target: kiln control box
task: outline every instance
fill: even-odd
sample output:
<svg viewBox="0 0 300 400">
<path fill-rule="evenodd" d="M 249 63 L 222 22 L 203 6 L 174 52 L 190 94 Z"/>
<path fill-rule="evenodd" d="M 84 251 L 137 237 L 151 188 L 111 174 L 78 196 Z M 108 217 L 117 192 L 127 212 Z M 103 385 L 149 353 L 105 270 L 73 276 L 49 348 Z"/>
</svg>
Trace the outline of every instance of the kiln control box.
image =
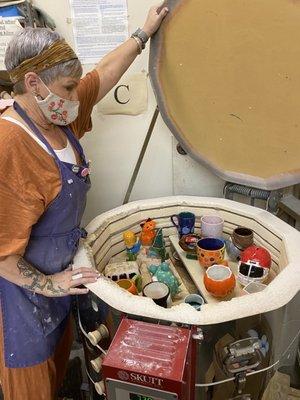
<svg viewBox="0 0 300 400">
<path fill-rule="evenodd" d="M 106 388 L 106 395 L 108 400 L 190 400 L 194 391 L 194 382 L 192 362 L 192 331 L 189 329 L 142 322 L 124 318 L 121 323 L 104 360 L 102 370 Z"/>
</svg>

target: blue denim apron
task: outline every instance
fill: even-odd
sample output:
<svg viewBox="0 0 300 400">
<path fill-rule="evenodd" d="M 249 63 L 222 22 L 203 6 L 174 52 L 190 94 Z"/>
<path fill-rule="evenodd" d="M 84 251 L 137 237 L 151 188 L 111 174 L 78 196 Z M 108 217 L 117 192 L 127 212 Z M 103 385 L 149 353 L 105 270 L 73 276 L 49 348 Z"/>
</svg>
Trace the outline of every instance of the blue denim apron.
<svg viewBox="0 0 300 400">
<path fill-rule="evenodd" d="M 84 236 L 85 231 L 79 227 L 86 203 L 86 196 L 90 186 L 89 176 L 83 177 L 88 166 L 81 145 L 68 127 L 62 127 L 69 140 L 81 157 L 82 165 L 77 166 L 60 161 L 55 152 L 47 141 L 30 119 L 24 110 L 15 102 L 13 107 L 16 111 L 28 125 L 32 131 L 45 145 L 53 156 L 59 170 L 61 179 L 61 191 L 46 210 L 37 223 L 33 226 L 29 242 L 23 258 L 46 275 L 55 274 L 67 268 L 72 261 L 79 243 L 79 239 Z M 45 297 L 22 288 L 0 277 L 0 282 L 4 343 L 5 361 L 6 367 L 13 368 L 32 366 L 43 362 L 53 354 L 56 346 L 64 331 L 69 316 L 71 303 L 71 296 L 56 298 Z"/>
</svg>

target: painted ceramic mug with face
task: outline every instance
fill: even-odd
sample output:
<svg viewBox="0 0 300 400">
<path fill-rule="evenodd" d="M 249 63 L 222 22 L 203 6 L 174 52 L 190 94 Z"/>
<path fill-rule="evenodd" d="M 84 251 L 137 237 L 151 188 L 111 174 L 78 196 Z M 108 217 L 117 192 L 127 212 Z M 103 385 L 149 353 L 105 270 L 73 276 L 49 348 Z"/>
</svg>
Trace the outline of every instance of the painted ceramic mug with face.
<svg viewBox="0 0 300 400">
<path fill-rule="evenodd" d="M 182 212 L 177 215 L 173 215 L 171 218 L 173 225 L 177 228 L 179 237 L 180 238 L 184 235 L 186 235 L 194 233 L 195 221 L 195 216 L 193 213 L 189 212 Z"/>
<path fill-rule="evenodd" d="M 201 266 L 207 268 L 215 264 L 220 264 L 224 261 L 225 251 L 225 244 L 222 240 L 215 238 L 205 238 L 198 241 L 197 246 L 197 252 L 198 260 Z"/>
</svg>

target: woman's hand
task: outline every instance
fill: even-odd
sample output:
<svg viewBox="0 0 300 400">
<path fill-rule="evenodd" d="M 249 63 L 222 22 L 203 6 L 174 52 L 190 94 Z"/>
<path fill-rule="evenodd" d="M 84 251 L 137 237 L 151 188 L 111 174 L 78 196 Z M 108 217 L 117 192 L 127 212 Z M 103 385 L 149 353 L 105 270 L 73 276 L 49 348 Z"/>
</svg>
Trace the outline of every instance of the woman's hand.
<svg viewBox="0 0 300 400">
<path fill-rule="evenodd" d="M 87 284 L 96 282 L 100 275 L 95 269 L 89 268 L 78 268 L 73 271 L 71 267 L 57 274 L 46 276 L 45 277 L 46 280 L 44 288 L 43 293 L 46 297 L 61 297 L 69 295 L 82 294 L 86 294 L 89 290 L 86 288 L 80 288 L 79 286 Z"/>
<path fill-rule="evenodd" d="M 159 4 L 161 5 L 151 7 L 148 14 L 146 21 L 142 29 L 146 34 L 150 37 L 157 31 L 160 26 L 162 21 L 167 14 L 168 12 L 168 8 L 163 6 L 163 4 Z"/>
</svg>

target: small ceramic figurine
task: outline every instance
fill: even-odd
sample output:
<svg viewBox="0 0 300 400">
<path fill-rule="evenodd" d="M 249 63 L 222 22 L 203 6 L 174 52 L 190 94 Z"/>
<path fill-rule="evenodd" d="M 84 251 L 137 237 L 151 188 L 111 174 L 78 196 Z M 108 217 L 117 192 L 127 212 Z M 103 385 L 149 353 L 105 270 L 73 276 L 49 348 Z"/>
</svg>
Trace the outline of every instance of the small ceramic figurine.
<svg viewBox="0 0 300 400">
<path fill-rule="evenodd" d="M 139 253 L 141 246 L 139 239 L 138 239 L 133 231 L 127 231 L 123 233 L 123 239 L 125 243 L 126 247 L 127 255 L 127 261 L 136 261 L 137 257 L 138 252 Z"/>
<path fill-rule="evenodd" d="M 159 282 L 163 282 L 164 283 L 169 287 L 172 299 L 179 291 L 179 288 L 180 284 L 178 280 L 175 276 L 171 270 L 169 265 L 167 262 L 163 262 L 162 264 L 158 266 L 154 265 L 149 266 L 148 269 L 152 276 L 156 278 Z"/>
<path fill-rule="evenodd" d="M 156 235 L 156 231 L 155 230 L 156 226 L 156 222 L 150 218 L 140 225 L 142 227 L 142 231 L 140 235 L 140 240 L 142 245 L 145 246 L 151 246 Z"/>
<path fill-rule="evenodd" d="M 158 257 L 161 259 L 161 263 L 162 262 L 166 261 L 169 257 L 168 253 L 166 252 L 165 243 L 162 231 L 162 228 L 161 228 L 158 230 L 153 243 L 149 250 L 149 257 Z"/>
</svg>

